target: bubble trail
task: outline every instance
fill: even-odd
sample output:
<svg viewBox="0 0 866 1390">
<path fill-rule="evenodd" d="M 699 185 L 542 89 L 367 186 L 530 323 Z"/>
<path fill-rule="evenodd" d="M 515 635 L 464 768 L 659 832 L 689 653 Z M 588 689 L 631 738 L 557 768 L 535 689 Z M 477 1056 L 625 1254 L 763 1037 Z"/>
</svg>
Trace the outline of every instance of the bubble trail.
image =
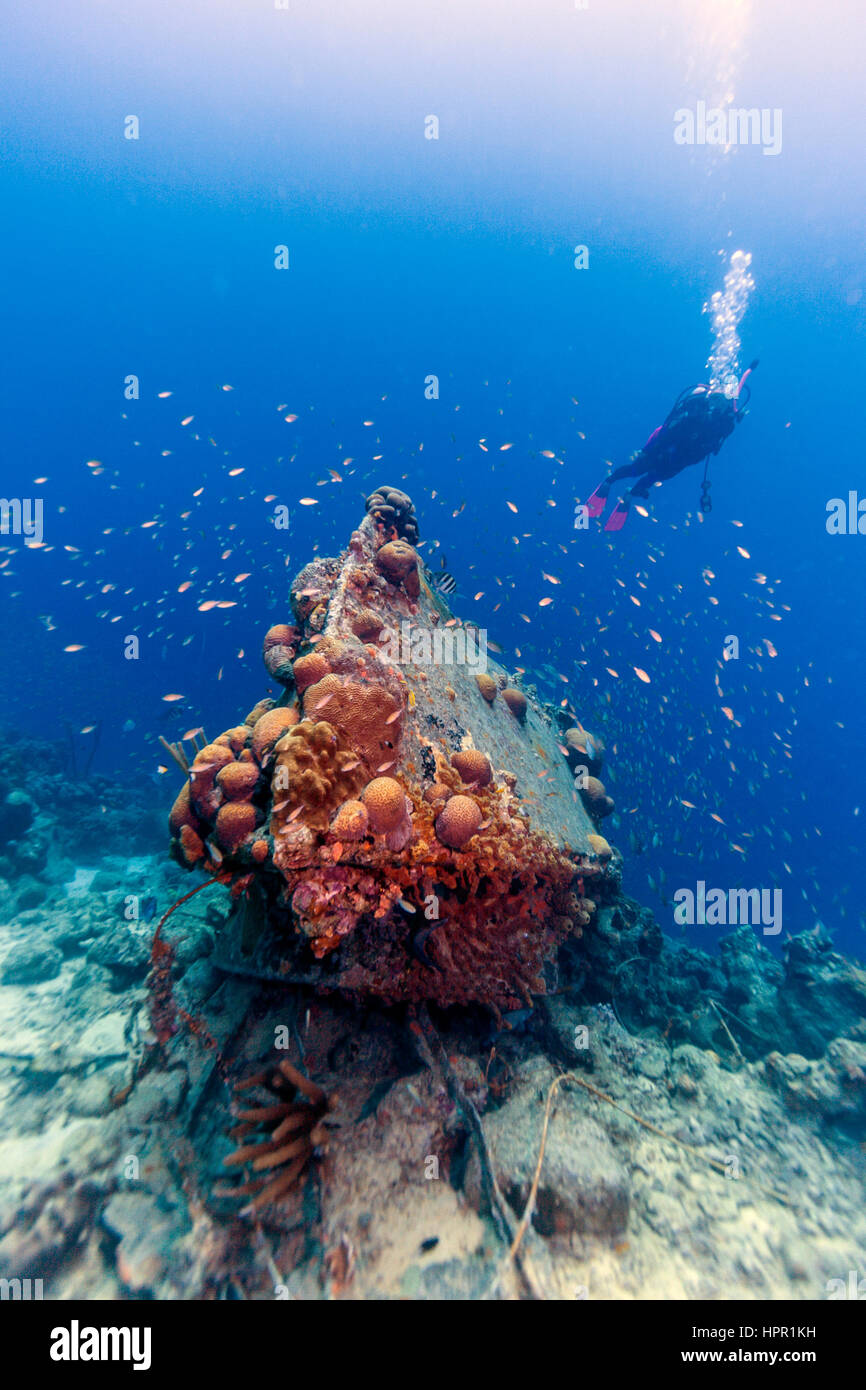
<svg viewBox="0 0 866 1390">
<path fill-rule="evenodd" d="M 748 306 L 749 298 L 755 283 L 749 268 L 752 260 L 751 254 L 739 250 L 732 253 L 729 268 L 724 278 L 724 289 L 714 293 L 703 311 L 711 315 L 714 340 L 712 350 L 707 362 L 710 373 L 710 385 L 731 394 L 735 393 L 740 374 L 738 360 L 741 345 L 738 329 Z"/>
</svg>

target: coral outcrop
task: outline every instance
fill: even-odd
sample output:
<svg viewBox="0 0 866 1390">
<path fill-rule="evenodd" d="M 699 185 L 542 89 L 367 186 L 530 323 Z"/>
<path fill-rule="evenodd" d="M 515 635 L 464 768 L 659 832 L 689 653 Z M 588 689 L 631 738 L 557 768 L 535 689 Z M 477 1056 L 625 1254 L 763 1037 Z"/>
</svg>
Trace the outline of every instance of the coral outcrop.
<svg viewBox="0 0 866 1390">
<path fill-rule="evenodd" d="M 223 961 L 266 978 L 295 979 L 389 1002 L 431 1000 L 443 1005 L 481 1003 L 496 1011 L 524 1007 L 547 988 L 560 944 L 585 932 L 618 883 L 617 856 L 599 838 L 576 787 L 550 716 L 529 692 L 516 689 L 505 671 L 480 658 L 478 645 L 422 577 L 414 545 L 419 533 L 410 498 L 385 486 L 370 496 L 367 513 L 342 557 L 311 561 L 290 587 L 295 624 L 275 624 L 265 638 L 265 665 L 284 690 L 278 704 L 261 699 L 245 721 L 199 750 L 169 822 L 179 863 L 202 866 L 230 889 L 238 909 L 219 946 Z"/>
</svg>

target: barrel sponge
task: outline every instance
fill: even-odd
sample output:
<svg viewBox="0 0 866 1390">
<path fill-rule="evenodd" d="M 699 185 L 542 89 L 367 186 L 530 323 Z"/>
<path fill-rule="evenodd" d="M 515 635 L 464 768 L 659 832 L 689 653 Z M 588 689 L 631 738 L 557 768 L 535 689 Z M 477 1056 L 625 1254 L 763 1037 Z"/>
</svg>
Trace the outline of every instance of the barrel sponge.
<svg viewBox="0 0 866 1390">
<path fill-rule="evenodd" d="M 256 789 L 260 775 L 259 768 L 254 761 L 238 761 L 226 765 L 217 774 L 216 783 L 227 801 L 246 801 L 252 797 Z"/>
<path fill-rule="evenodd" d="M 405 796 L 402 786 L 394 778 L 379 776 L 369 782 L 361 795 L 368 814 L 371 827 L 376 833 L 385 834 L 396 829 L 405 818 Z"/>
<path fill-rule="evenodd" d="M 295 660 L 294 666 L 294 676 L 295 684 L 299 694 L 303 693 L 307 688 L 323 679 L 329 673 L 329 667 L 324 657 L 318 652 L 311 652 Z"/>
<path fill-rule="evenodd" d="M 338 809 L 331 823 L 331 830 L 336 837 L 345 841 L 355 841 L 361 839 L 367 833 L 369 820 L 367 808 L 361 801 L 350 799 L 343 803 Z"/>
<path fill-rule="evenodd" d="M 451 756 L 451 764 L 459 774 L 463 782 L 476 784 L 482 786 L 489 784 L 492 779 L 492 770 L 490 762 L 484 753 L 476 749 L 469 749 L 456 752 Z"/>
<path fill-rule="evenodd" d="M 272 782 L 272 792 L 275 804 L 274 818 L 278 826 L 299 804 L 304 807 L 303 821 L 308 825 L 324 829 L 332 810 L 342 802 L 355 796 L 367 779 L 356 753 L 352 749 L 342 745 L 337 730 L 330 722 L 303 720 L 288 731 L 276 745 L 275 769 Z"/>
<path fill-rule="evenodd" d="M 487 702 L 492 704 L 496 697 L 498 690 L 497 682 L 487 672 L 476 674 L 475 679 L 481 694 Z"/>
<path fill-rule="evenodd" d="M 512 714 L 519 722 L 523 723 L 526 719 L 527 707 L 527 700 L 525 695 L 520 691 L 514 688 L 508 687 L 502 691 L 502 697 Z"/>
<path fill-rule="evenodd" d="M 255 807 L 248 801 L 226 802 L 218 811 L 215 826 L 215 835 L 221 847 L 228 851 L 236 850 L 252 833 L 256 827 L 257 816 Z"/>
<path fill-rule="evenodd" d="M 262 714 L 253 727 L 252 752 L 259 762 L 270 752 L 275 744 L 287 730 L 299 722 L 298 711 L 292 707 L 275 707 Z"/>
<path fill-rule="evenodd" d="M 304 706 L 307 717 L 324 719 L 338 730 L 345 744 L 352 747 L 368 769 L 367 776 L 391 758 L 401 736 L 402 710 L 385 686 L 375 683 L 359 683 L 344 679 L 333 673 L 327 675 L 315 685 L 307 689 L 304 696 Z"/>
<path fill-rule="evenodd" d="M 461 849 L 477 831 L 482 823 L 482 813 L 476 802 L 468 796 L 458 794 L 450 797 L 435 823 L 435 831 L 440 842 L 453 849 Z"/>
<path fill-rule="evenodd" d="M 420 582 L 418 572 L 418 560 L 416 552 L 412 546 L 402 539 L 386 543 L 376 554 L 376 564 L 381 573 L 395 586 L 402 584 L 409 598 L 417 598 L 420 593 Z"/>
</svg>

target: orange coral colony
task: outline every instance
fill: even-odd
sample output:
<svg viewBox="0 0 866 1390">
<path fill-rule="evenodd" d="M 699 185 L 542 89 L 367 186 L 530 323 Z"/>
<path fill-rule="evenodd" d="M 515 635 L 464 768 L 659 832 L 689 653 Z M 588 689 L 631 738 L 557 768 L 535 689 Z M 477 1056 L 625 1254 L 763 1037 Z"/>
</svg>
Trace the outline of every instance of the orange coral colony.
<svg viewBox="0 0 866 1390">
<path fill-rule="evenodd" d="M 613 882 L 617 857 L 594 831 L 593 819 L 606 813 L 610 797 L 593 778 L 578 796 L 568 764 L 557 748 L 562 737 L 532 696 L 507 686 L 502 668 L 478 672 L 454 638 L 467 635 L 455 618 L 443 623 L 443 599 L 420 581 L 417 523 L 410 499 L 399 488 L 381 487 L 369 497 L 367 514 L 340 559 L 315 558 L 290 587 L 294 622 L 277 623 L 266 633 L 263 655 L 267 673 L 285 687 L 278 702 L 260 700 L 242 723 L 198 751 L 168 821 L 178 862 L 205 869 L 227 887 L 238 904 L 249 895 L 263 915 L 270 978 L 300 979 L 356 997 L 373 996 L 388 1002 L 431 1000 L 445 1006 L 478 1002 L 496 1010 L 523 1007 L 547 987 L 547 973 L 562 942 L 583 930 Z M 229 920 L 221 945 L 224 953 L 243 952 L 242 934 Z M 532 706 L 532 739 L 522 727 Z M 513 719 L 495 701 L 498 690 Z"/>
</svg>

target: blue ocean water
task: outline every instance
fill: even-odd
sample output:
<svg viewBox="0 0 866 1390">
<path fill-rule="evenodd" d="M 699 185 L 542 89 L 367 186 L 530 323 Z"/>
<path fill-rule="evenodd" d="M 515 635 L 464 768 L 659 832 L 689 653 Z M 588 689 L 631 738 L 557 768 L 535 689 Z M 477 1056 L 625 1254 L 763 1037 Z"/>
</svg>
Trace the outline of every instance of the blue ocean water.
<svg viewBox="0 0 866 1390">
<path fill-rule="evenodd" d="M 392 481 L 412 494 L 428 549 L 438 542 L 459 585 L 453 608 L 482 625 L 547 698 L 565 699 L 612 750 L 606 780 L 619 808 L 609 834 L 625 852 L 625 886 L 675 933 L 670 896 L 679 885 L 782 887 L 786 933 L 825 923 L 843 950 L 863 957 L 861 536 L 827 534 L 827 500 L 862 488 L 860 386 L 863 364 L 862 162 L 849 112 L 859 89 L 841 35 L 863 31 L 856 4 L 835 3 L 833 24 L 811 5 L 587 5 L 403 5 L 314 5 L 146 4 L 118 12 L 86 2 L 65 13 L 39 1 L 10 18 L 3 55 L 5 368 L 3 374 L 3 497 L 44 499 L 43 546 L 3 536 L 3 721 L 34 736 L 77 740 L 80 760 L 100 727 L 93 769 L 173 792 L 155 735 L 226 727 L 263 692 L 260 635 L 288 615 L 287 581 L 312 554 L 341 550 L 373 485 Z M 750 252 L 755 286 L 743 321 L 741 366 L 760 357 L 749 416 L 712 466 L 713 512 L 699 521 L 697 469 L 667 484 L 616 538 L 573 528 L 574 504 L 645 440 L 685 385 L 703 379 L 712 336 L 704 309 L 736 248 Z M 782 150 L 676 145 L 673 112 L 730 90 L 739 104 L 783 112 Z M 291 508 L 289 533 L 274 531 L 272 497 Z M 725 636 L 740 638 L 740 660 L 721 663 Z M 125 658 L 127 636 L 139 637 L 139 659 Z M 275 269 L 276 247 L 288 247 L 289 269 Z"/>
</svg>

